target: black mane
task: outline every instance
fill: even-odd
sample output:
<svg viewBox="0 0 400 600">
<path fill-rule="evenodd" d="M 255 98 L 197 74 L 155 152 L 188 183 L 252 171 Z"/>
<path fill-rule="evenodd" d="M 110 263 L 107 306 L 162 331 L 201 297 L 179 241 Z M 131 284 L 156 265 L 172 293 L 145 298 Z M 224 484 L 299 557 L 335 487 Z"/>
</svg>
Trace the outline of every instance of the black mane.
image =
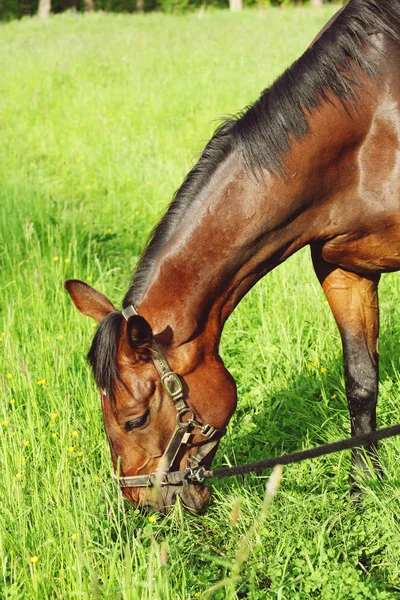
<svg viewBox="0 0 400 600">
<path fill-rule="evenodd" d="M 219 165 L 233 150 L 238 152 L 249 171 L 257 173 L 264 169 L 282 176 L 284 155 L 290 150 L 290 136 L 299 139 L 308 133 L 308 116 L 330 96 L 338 98 L 346 107 L 356 105 L 358 81 L 354 68 L 355 66 L 372 78 L 376 72 L 376 67 L 369 57 L 371 53 L 366 51 L 368 47 L 373 48 L 372 34 L 383 33 L 400 43 L 400 0 L 351 0 L 343 12 L 314 45 L 310 48 L 269 88 L 264 90 L 257 101 L 234 118 L 225 121 L 217 130 L 207 145 L 195 167 L 190 171 L 175 195 L 167 211 L 150 236 L 147 246 L 141 257 L 122 305 L 137 304 L 144 290 L 156 261 L 162 249 L 178 228 L 188 208 Z"/>
<path fill-rule="evenodd" d="M 317 107 L 328 100 L 329 96 L 338 98 L 347 110 L 356 105 L 359 83 L 355 69 L 359 69 L 371 78 L 377 74 L 377 67 L 369 49 L 374 49 L 374 40 L 370 37 L 375 34 L 385 34 L 400 43 L 400 0 L 351 0 L 335 21 L 313 45 L 279 77 L 271 87 L 263 91 L 259 99 L 249 108 L 241 113 L 235 124 L 234 133 L 238 143 L 238 149 L 248 169 L 255 172 L 265 169 L 282 175 L 284 171 L 283 159 L 285 153 L 290 150 L 290 136 L 299 139 L 309 132 L 308 118 Z"/>
</svg>

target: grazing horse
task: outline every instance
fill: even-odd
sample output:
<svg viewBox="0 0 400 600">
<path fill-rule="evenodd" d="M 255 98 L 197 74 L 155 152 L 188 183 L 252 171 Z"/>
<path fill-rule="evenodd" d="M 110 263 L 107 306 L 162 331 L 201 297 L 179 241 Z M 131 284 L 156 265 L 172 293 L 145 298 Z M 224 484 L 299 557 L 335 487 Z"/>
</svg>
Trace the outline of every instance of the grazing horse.
<svg viewBox="0 0 400 600">
<path fill-rule="evenodd" d="M 339 328 L 343 345 L 346 388 L 353 436 L 375 430 L 378 375 L 378 285 L 381 273 L 400 269 L 400 0 L 350 0 L 303 54 L 254 104 L 222 125 L 207 144 L 201 156 L 176 193 L 142 255 L 120 312 L 106 297 L 83 282 L 71 279 L 64 284 L 78 309 L 100 323 L 88 355 L 102 398 L 102 409 L 114 467 L 123 492 L 133 505 L 149 506 L 152 502 L 151 484 L 159 478 L 159 490 L 154 507 L 165 512 L 178 494 L 189 511 L 204 512 L 209 499 L 209 490 L 201 481 L 173 479 L 188 465 L 209 465 L 237 403 L 236 385 L 217 352 L 224 323 L 238 303 L 261 277 L 306 245 L 310 245 L 314 267 Z M 366 469 L 360 453 L 353 453 L 353 467 Z"/>
</svg>

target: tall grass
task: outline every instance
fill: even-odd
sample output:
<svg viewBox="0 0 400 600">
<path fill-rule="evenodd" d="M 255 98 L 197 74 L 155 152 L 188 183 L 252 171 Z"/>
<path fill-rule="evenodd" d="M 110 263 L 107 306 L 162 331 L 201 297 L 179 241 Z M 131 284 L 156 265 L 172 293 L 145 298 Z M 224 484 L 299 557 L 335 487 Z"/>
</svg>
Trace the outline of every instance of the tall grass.
<svg viewBox="0 0 400 600">
<path fill-rule="evenodd" d="M 62 287 L 63 278 L 76 277 L 87 280 L 119 304 L 147 236 L 215 126 L 215 119 L 244 107 L 304 50 L 335 8 L 326 6 L 322 11 L 285 9 L 239 14 L 215 13 L 177 18 L 161 16 L 63 15 L 44 24 L 32 19 L 0 27 L 0 58 L 3 76 L 0 80 L 0 258 L 1 280 L 0 370 L 2 377 L 0 436 L 0 596 L 12 600 L 67 598 L 180 599 L 198 598 L 224 579 L 231 580 L 237 553 L 250 527 L 253 533 L 234 585 L 214 588 L 213 598 L 260 598 L 391 599 L 399 596 L 399 441 L 393 439 L 382 444 L 381 455 L 387 481 L 368 485 L 360 505 L 348 501 L 348 454 L 336 455 L 285 468 L 281 487 L 265 521 L 258 521 L 266 474 L 213 483 L 213 502 L 203 518 L 184 514 L 179 504 L 167 518 L 142 516 L 123 502 L 113 482 L 98 396 L 84 357 L 93 333 L 92 324 L 73 308 Z M 305 249 L 273 272 L 244 299 L 229 320 L 222 341 L 222 355 L 238 384 L 240 404 L 213 464 L 234 464 L 337 439 L 349 433 L 339 337 Z M 381 284 L 382 329 L 381 381 L 378 417 L 381 427 L 399 421 L 399 341 L 398 276 L 388 275 Z M 240 500 L 240 512 L 232 521 L 231 512 Z"/>
</svg>

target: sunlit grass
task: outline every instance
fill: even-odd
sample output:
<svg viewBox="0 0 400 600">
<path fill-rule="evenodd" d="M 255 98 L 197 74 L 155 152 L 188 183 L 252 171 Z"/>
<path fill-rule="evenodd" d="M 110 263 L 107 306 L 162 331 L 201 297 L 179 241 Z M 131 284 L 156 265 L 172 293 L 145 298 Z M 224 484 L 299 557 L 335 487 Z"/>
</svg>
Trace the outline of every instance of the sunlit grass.
<svg viewBox="0 0 400 600">
<path fill-rule="evenodd" d="M 231 577 L 238 548 L 260 513 L 267 474 L 213 483 L 213 500 L 205 517 L 184 514 L 179 504 L 168 518 L 142 516 L 123 502 L 113 482 L 98 395 L 84 357 L 95 328 L 73 308 L 61 284 L 65 278 L 78 277 L 100 289 L 118 305 L 128 285 L 130 273 L 151 230 L 221 116 L 235 112 L 249 102 L 301 53 L 335 8 L 321 10 L 269 10 L 238 15 L 218 12 L 189 17 L 92 15 L 88 17 L 60 16 L 44 24 L 33 20 L 1 26 L 0 55 L 4 74 L 0 81 L 0 303 L 0 370 L 3 374 L 0 423 L 0 596 L 13 600 L 66 598 L 195 599 L 219 582 Z M 241 303 L 227 323 L 222 342 L 222 354 L 238 385 L 240 403 L 214 463 L 218 465 L 254 460 L 338 439 L 350 432 L 344 389 L 339 335 L 305 249 L 267 277 Z M 336 455 L 284 468 L 282 484 L 265 520 L 252 530 L 251 548 L 234 586 L 219 587 L 212 598 L 261 598 L 392 599 L 399 595 L 399 441 L 384 441 L 380 451 L 387 482 L 368 486 L 360 506 L 348 501 L 348 454 Z M 399 423 L 399 278 L 390 274 L 381 283 L 382 331 L 379 425 Z M 241 507 L 232 522 L 232 507 Z"/>
</svg>

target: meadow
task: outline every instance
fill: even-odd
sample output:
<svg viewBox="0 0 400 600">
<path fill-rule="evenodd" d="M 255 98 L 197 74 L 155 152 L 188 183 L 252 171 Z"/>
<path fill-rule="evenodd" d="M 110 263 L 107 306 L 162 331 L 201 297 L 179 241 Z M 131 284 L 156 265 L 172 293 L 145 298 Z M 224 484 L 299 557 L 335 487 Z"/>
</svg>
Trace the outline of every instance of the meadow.
<svg viewBox="0 0 400 600">
<path fill-rule="evenodd" d="M 283 468 L 282 483 L 266 515 L 260 514 L 268 473 L 212 482 L 212 503 L 203 517 L 186 514 L 178 504 L 169 516 L 142 515 L 123 501 L 113 480 L 108 445 L 104 434 L 98 393 L 85 358 L 96 325 L 76 311 L 63 288 L 63 279 L 75 277 L 89 282 L 119 305 L 146 239 L 217 124 L 216 120 L 251 103 L 305 48 L 337 7 L 330 5 L 321 9 L 266 9 L 233 14 L 218 11 L 184 16 L 81 15 L 65 14 L 41 23 L 34 19 L 0 25 L 0 287 L 0 470 L 0 597 L 7 600 L 56 599 L 187 600 L 197 598 L 384 600 L 400 598 L 400 474 L 398 438 L 383 442 L 380 449 L 385 480 L 366 483 L 360 503 L 348 500 L 349 453 L 334 455 Z M 238 384 L 239 405 L 213 464 L 219 466 L 257 460 L 349 436 L 350 427 L 344 388 L 340 340 L 333 318 L 311 267 L 308 249 L 304 249 L 262 280 L 241 303 L 227 323 L 222 340 L 222 356 Z M 380 288 L 381 318 L 381 357 L 378 420 L 380 427 L 400 422 L 399 275 L 384 275 Z M 244 547 L 249 556 L 238 571 L 234 564 Z M 238 579 L 211 591 L 213 587 L 234 573 Z"/>
</svg>

